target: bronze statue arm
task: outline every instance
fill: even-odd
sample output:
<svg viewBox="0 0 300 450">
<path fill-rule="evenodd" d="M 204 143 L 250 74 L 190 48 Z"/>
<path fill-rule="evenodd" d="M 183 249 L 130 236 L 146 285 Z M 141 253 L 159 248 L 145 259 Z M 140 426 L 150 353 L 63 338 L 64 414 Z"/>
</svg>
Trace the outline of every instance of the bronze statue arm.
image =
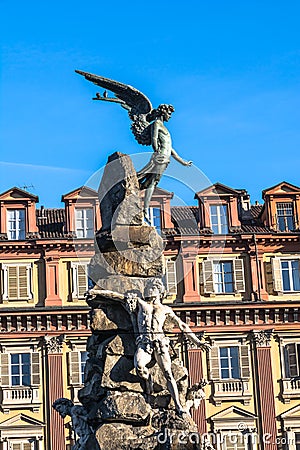
<svg viewBox="0 0 300 450">
<path fill-rule="evenodd" d="M 114 300 L 123 303 L 121 304 L 125 303 L 125 297 L 123 294 L 113 291 L 94 288 L 95 289 L 90 289 L 87 294 L 87 299 L 95 299 L 96 296 L 98 296 L 106 298 L 110 300 Z"/>
<path fill-rule="evenodd" d="M 192 161 L 187 161 L 180 157 L 174 149 L 172 147 L 171 153 L 174 159 L 180 163 L 185 166 L 190 166 L 192 165 Z"/>
</svg>

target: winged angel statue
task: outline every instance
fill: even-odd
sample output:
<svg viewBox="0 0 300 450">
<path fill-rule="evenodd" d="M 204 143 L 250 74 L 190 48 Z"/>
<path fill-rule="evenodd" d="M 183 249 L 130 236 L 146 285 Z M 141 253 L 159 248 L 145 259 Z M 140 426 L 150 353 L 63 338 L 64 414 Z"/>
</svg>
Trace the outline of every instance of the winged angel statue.
<svg viewBox="0 0 300 450">
<path fill-rule="evenodd" d="M 105 89 L 102 97 L 98 92 L 93 100 L 99 100 L 118 103 L 128 111 L 129 117 L 132 121 L 131 128 L 135 138 L 140 145 L 152 146 L 154 153 L 149 161 L 137 174 L 139 181 L 140 189 L 145 190 L 144 203 L 144 214 L 145 218 L 149 223 L 148 213 L 150 201 L 154 190 L 160 180 L 170 161 L 171 156 L 180 163 L 185 166 L 191 166 L 192 161 L 186 161 L 179 156 L 172 146 L 171 134 L 163 123 L 168 121 L 174 111 L 173 105 L 163 104 L 159 105 L 156 109 L 153 108 L 149 99 L 141 92 L 129 85 L 93 74 L 77 70 L 76 72 L 95 84 Z M 115 96 L 109 97 L 106 90 L 113 92 Z"/>
</svg>

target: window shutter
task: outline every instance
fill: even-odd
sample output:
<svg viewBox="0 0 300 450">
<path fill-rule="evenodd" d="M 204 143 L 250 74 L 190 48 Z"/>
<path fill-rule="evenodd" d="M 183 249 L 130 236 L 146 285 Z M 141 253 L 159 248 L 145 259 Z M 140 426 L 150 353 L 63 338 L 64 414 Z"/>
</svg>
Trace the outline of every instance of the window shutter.
<svg viewBox="0 0 300 450">
<path fill-rule="evenodd" d="M 0 384 L 3 388 L 4 387 L 10 386 L 9 367 L 10 359 L 9 361 L 10 355 L 6 353 L 1 353 L 0 356 L 0 376 L 1 380 Z"/>
<path fill-rule="evenodd" d="M 18 272 L 19 292 L 19 298 L 23 299 L 24 298 L 28 298 L 28 293 L 29 289 L 28 288 L 28 284 L 27 267 L 25 266 L 18 266 Z"/>
<path fill-rule="evenodd" d="M 78 264 L 77 269 L 77 284 L 78 290 L 77 288 L 78 298 L 84 298 L 84 295 L 88 289 L 87 282 L 87 276 L 86 269 L 87 269 L 86 265 L 82 265 Z"/>
<path fill-rule="evenodd" d="M 282 292 L 283 290 L 282 280 L 281 271 L 281 262 L 279 258 L 273 258 L 272 261 L 272 265 L 273 281 L 273 285 L 274 291 L 278 292 Z"/>
<path fill-rule="evenodd" d="M 296 344 L 292 343 L 294 344 L 289 344 L 286 346 L 288 362 L 289 374 L 290 377 L 297 377 L 299 376 L 297 362 L 297 351 Z"/>
<path fill-rule="evenodd" d="M 32 371 L 31 375 L 31 379 L 32 385 L 40 385 L 40 356 L 38 352 L 35 352 L 31 354 L 31 371 Z"/>
<path fill-rule="evenodd" d="M 244 267 L 243 260 L 241 259 L 235 259 L 234 262 L 234 269 L 235 287 L 235 291 L 238 292 L 244 292 L 245 290 L 245 286 Z"/>
<path fill-rule="evenodd" d="M 246 345 L 241 345 L 240 350 L 240 357 L 241 373 L 241 377 L 244 378 L 249 379 L 250 377 L 250 366 L 249 353 L 248 346 Z"/>
<path fill-rule="evenodd" d="M 8 266 L 7 270 L 8 282 L 8 298 L 11 299 L 18 299 L 18 273 L 17 266 Z"/>
<path fill-rule="evenodd" d="M 213 273 L 213 262 L 210 260 L 204 260 L 202 264 L 203 275 L 204 291 L 206 293 L 214 293 Z"/>
<path fill-rule="evenodd" d="M 69 365 L 69 384 L 72 385 L 77 384 L 81 384 L 81 374 L 80 367 L 81 361 L 80 356 L 80 352 L 74 351 L 72 351 L 68 353 Z"/>
<path fill-rule="evenodd" d="M 176 262 L 172 260 L 166 260 L 166 276 L 167 290 L 169 294 L 173 294 L 176 295 L 177 293 L 177 286 L 176 267 Z"/>
<path fill-rule="evenodd" d="M 211 380 L 215 380 L 220 379 L 220 372 L 219 353 L 219 348 L 217 347 L 212 347 L 210 351 L 209 366 L 210 364 L 210 374 L 209 372 L 210 378 Z"/>
</svg>

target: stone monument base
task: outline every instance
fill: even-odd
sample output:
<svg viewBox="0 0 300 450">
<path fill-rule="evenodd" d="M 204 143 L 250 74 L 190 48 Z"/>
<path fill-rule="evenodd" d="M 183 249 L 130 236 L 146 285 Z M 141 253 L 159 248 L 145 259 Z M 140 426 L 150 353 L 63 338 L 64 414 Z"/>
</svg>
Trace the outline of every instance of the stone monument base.
<svg viewBox="0 0 300 450">
<path fill-rule="evenodd" d="M 99 444 L 101 450 L 199 450 L 201 447 L 197 440 L 199 437 L 196 426 L 192 419 L 188 416 L 181 418 L 177 416 L 174 411 L 166 411 L 162 412 L 155 412 L 148 426 L 134 426 L 130 424 L 122 423 L 106 423 L 100 426 L 96 432 L 96 438 Z"/>
</svg>

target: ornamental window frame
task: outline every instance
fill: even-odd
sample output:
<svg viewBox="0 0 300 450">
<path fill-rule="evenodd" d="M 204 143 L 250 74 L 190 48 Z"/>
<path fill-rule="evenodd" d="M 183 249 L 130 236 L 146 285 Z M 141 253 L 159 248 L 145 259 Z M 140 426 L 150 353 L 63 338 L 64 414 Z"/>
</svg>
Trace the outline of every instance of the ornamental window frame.
<svg viewBox="0 0 300 450">
<path fill-rule="evenodd" d="M 252 396 L 250 383 L 251 373 L 251 368 L 250 349 L 245 339 L 241 338 L 239 339 L 217 340 L 213 340 L 208 359 L 209 375 L 209 379 L 212 383 L 212 400 L 216 406 L 220 406 L 225 401 L 241 401 L 246 405 L 248 405 Z M 221 348 L 229 348 L 234 347 L 238 349 L 238 361 L 239 369 L 238 378 L 232 378 L 222 377 L 221 366 Z"/>
<path fill-rule="evenodd" d="M 80 206 L 81 207 L 75 207 L 74 214 L 75 229 L 76 239 L 91 239 L 94 237 L 95 229 L 95 211 L 92 206 L 88 207 L 84 207 Z M 82 213 L 82 217 L 78 217 L 78 213 Z M 89 213 L 91 213 L 91 217 L 89 217 Z M 82 236 L 78 235 L 82 232 Z"/>
<path fill-rule="evenodd" d="M 8 207 L 6 211 L 7 223 L 7 236 L 8 240 L 25 240 L 26 232 L 26 212 L 25 208 L 10 208 Z M 16 217 L 10 217 L 12 213 Z M 11 236 L 13 232 L 16 236 Z"/>
<path fill-rule="evenodd" d="M 203 284 L 204 294 L 217 295 L 234 295 L 246 292 L 245 266 L 243 257 L 235 257 L 225 256 L 222 258 L 214 257 L 210 257 L 202 261 L 200 271 L 201 276 L 199 277 L 201 286 Z M 232 278 L 233 290 L 229 292 L 218 292 L 216 288 L 216 284 L 218 284 L 215 269 L 218 264 L 223 264 L 226 263 L 230 263 L 232 266 Z M 223 285 L 224 278 L 223 276 L 222 287 Z"/>
<path fill-rule="evenodd" d="M 296 230 L 295 229 L 295 221 L 294 204 L 292 200 L 288 201 L 282 202 L 276 202 L 276 217 L 277 227 L 278 231 L 284 232 L 288 232 Z M 291 217 L 291 221 L 289 220 Z"/>
<path fill-rule="evenodd" d="M 11 301 L 28 301 L 30 302 L 33 298 L 33 291 L 32 276 L 33 268 L 32 263 L 1 263 L 1 272 L 2 278 L 1 282 L 2 286 L 2 299 L 5 304 Z M 14 276 L 16 278 L 15 282 L 15 286 L 13 286 L 13 280 Z M 12 295 L 13 290 L 16 290 L 16 295 Z"/>
<path fill-rule="evenodd" d="M 85 294 L 88 290 L 88 261 L 70 261 L 70 292 L 72 300 L 73 301 L 85 299 Z"/>
<path fill-rule="evenodd" d="M 272 270 L 272 274 L 273 290 L 279 294 L 300 294 L 300 255 L 279 255 L 281 256 L 276 256 L 271 259 Z M 288 273 L 290 285 L 293 284 L 293 288 L 294 288 L 293 273 L 292 274 L 291 262 L 295 260 L 298 264 L 298 277 L 299 289 L 291 289 L 290 290 L 284 289 L 284 280 L 282 271 L 287 269 L 282 269 L 282 263 L 287 262 L 289 266 L 288 269 Z"/>
<path fill-rule="evenodd" d="M 211 203 L 208 205 L 209 211 L 210 224 L 214 235 L 221 235 L 228 234 L 229 232 L 229 211 L 228 204 L 226 203 Z M 212 211 L 213 208 L 216 208 L 216 212 L 214 214 Z M 223 224 L 223 219 L 225 219 L 224 223 Z M 216 218 L 216 221 L 212 219 Z"/>
</svg>

